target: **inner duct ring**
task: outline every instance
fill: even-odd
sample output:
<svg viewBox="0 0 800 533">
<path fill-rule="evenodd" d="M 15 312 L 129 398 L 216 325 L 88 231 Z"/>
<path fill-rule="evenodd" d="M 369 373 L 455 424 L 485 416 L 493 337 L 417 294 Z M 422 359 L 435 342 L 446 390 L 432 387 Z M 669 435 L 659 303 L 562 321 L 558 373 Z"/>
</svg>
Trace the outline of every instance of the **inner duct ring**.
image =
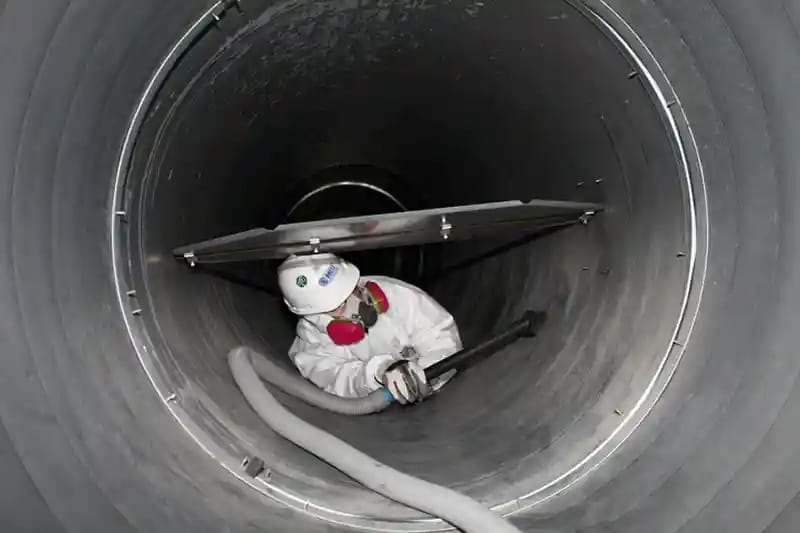
<svg viewBox="0 0 800 533">
<path fill-rule="evenodd" d="M 372 182 L 368 179 L 352 177 L 354 178 L 338 178 L 332 181 L 314 187 L 300 195 L 283 216 L 283 223 L 292 220 L 293 215 L 307 203 L 319 195 L 342 188 L 362 189 L 380 196 L 392 203 L 397 208 L 393 211 L 408 211 L 408 199 L 404 202 L 401 196 L 392 192 L 389 187 L 385 187 Z M 410 248 L 396 248 L 391 265 L 387 267 L 399 274 L 402 268 L 404 250 L 410 250 Z M 416 277 L 421 278 L 425 265 L 425 250 L 423 246 L 418 246 L 417 260 Z M 298 221 L 306 221 L 305 216 Z"/>
<path fill-rule="evenodd" d="M 360 187 L 379 194 L 393 202 L 401 211 L 407 211 L 406 206 L 395 196 L 383 188 L 365 181 L 347 180 L 341 180 L 325 184 L 317 187 L 305 194 L 293 204 L 284 217 L 288 218 L 307 201 L 313 198 L 317 195 L 326 191 L 334 189 L 338 187 Z"/>
<path fill-rule="evenodd" d="M 653 407 L 668 384 L 683 354 L 683 347 L 691 332 L 702 293 L 707 247 L 706 237 L 705 186 L 696 146 L 677 97 L 673 92 L 664 72 L 639 38 L 623 19 L 601 0 L 568 0 L 571 5 L 588 18 L 615 43 L 641 76 L 657 104 L 679 157 L 687 199 L 686 203 L 691 220 L 690 250 L 687 258 L 690 265 L 683 304 L 676 322 L 674 337 L 651 381 L 633 409 L 626 413 L 611 435 L 581 461 L 553 480 L 524 495 L 493 507 L 495 511 L 508 515 L 526 510 L 555 496 L 595 469 L 629 437 Z M 241 456 L 236 457 L 210 437 L 181 406 L 167 378 L 159 373 L 158 357 L 143 325 L 139 322 L 126 252 L 126 182 L 134 144 L 149 107 L 162 84 L 185 51 L 225 12 L 227 3 L 220 1 L 204 12 L 176 42 L 154 73 L 141 96 L 130 120 L 119 158 L 113 183 L 109 226 L 113 274 L 120 310 L 138 358 L 150 381 L 171 414 L 196 443 L 233 475 L 260 492 L 294 509 L 337 524 L 382 531 L 435 531 L 449 529 L 442 521 L 435 519 L 410 520 L 402 523 L 343 512 L 309 501 L 268 479 L 251 479 L 241 471 Z"/>
</svg>

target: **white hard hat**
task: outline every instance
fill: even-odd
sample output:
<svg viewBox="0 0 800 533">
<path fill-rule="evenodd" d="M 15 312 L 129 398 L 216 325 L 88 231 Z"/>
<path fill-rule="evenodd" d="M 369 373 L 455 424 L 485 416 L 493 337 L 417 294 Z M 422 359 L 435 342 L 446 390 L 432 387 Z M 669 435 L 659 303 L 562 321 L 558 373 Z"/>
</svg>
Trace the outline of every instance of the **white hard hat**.
<svg viewBox="0 0 800 533">
<path fill-rule="evenodd" d="M 345 301 L 357 286 L 360 276 L 360 271 L 356 266 L 333 254 L 321 253 L 312 255 L 298 256 L 294 255 L 285 260 L 278 269 L 278 282 L 288 308 L 297 315 L 305 315 L 329 312 L 335 309 Z"/>
</svg>

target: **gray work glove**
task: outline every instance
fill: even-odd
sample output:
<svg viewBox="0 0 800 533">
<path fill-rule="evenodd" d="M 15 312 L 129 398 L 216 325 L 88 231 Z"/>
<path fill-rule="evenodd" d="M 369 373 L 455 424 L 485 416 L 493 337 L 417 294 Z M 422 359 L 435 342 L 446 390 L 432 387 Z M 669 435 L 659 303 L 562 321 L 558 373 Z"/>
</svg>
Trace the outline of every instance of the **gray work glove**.
<svg viewBox="0 0 800 533">
<path fill-rule="evenodd" d="M 395 400 L 402 404 L 407 404 L 420 401 L 432 393 L 431 388 L 427 382 L 423 368 L 414 361 L 406 360 L 398 360 L 390 364 L 387 368 L 383 376 L 382 382 L 387 388 Z"/>
</svg>

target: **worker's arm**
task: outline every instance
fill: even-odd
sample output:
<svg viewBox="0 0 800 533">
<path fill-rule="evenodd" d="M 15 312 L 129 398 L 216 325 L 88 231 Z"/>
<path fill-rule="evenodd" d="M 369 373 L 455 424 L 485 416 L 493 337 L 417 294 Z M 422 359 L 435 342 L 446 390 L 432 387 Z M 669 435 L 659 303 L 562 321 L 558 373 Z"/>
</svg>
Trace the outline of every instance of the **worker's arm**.
<svg viewBox="0 0 800 533">
<path fill-rule="evenodd" d="M 298 327 L 297 336 L 289 352 L 291 358 L 303 376 L 328 393 L 347 398 L 362 397 L 383 387 L 380 381 L 383 372 L 396 357 L 390 354 L 376 355 L 366 361 L 354 357 L 346 347 L 334 345 L 327 335 L 309 326 L 303 326 L 302 321 Z"/>
<path fill-rule="evenodd" d="M 430 296 L 416 287 L 411 287 L 415 295 L 412 308 L 411 325 L 411 344 L 420 356 L 419 362 L 423 367 L 427 367 L 462 349 L 462 344 L 458 328 L 452 315 Z"/>
</svg>

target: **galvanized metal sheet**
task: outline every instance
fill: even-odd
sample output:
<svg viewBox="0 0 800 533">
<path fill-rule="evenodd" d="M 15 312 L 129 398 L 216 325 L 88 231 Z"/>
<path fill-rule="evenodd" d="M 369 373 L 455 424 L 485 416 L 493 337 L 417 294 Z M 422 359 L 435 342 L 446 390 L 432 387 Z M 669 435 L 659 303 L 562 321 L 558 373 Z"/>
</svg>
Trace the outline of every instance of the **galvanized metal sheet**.
<svg viewBox="0 0 800 533">
<path fill-rule="evenodd" d="M 520 201 L 506 201 L 324 220 L 280 225 L 273 229 L 257 228 L 180 247 L 174 250 L 174 254 L 197 263 L 213 263 L 283 258 L 293 254 L 324 252 L 341 252 L 426 244 L 449 241 L 457 241 L 506 233 L 533 232 L 559 225 L 573 223 L 602 210 L 599 204 L 542 200 Z"/>
</svg>

